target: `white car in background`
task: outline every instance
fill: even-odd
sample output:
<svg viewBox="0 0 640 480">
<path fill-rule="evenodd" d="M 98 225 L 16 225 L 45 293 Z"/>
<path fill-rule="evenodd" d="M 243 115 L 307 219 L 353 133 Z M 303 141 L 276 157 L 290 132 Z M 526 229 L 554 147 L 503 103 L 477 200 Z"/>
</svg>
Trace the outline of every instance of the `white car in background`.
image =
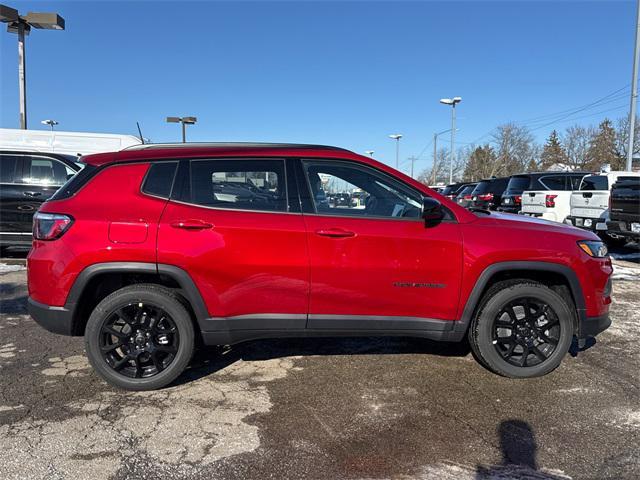
<svg viewBox="0 0 640 480">
<path fill-rule="evenodd" d="M 118 151 L 128 147 L 142 144 L 140 138 L 130 135 L 99 133 L 37 130 L 5 129 L 0 129 L 0 148 L 7 150 L 32 151 L 74 155 L 78 156 L 96 153 Z"/>
<path fill-rule="evenodd" d="M 523 215 L 537 217 L 556 222 L 564 223 L 566 218 L 570 213 L 570 198 L 573 191 L 578 189 L 581 182 L 585 176 L 590 173 L 584 172 L 573 172 L 569 173 L 550 175 L 540 179 L 540 182 L 550 190 L 528 191 L 522 192 L 521 203 L 522 207 L 519 213 Z"/>
<path fill-rule="evenodd" d="M 565 220 L 565 223 L 600 234 L 604 239 L 609 241 L 624 240 L 613 235 L 604 235 L 607 231 L 607 221 L 609 217 L 609 203 L 611 188 L 619 177 L 640 177 L 640 172 L 611 171 L 606 173 L 602 173 L 585 176 L 580 186 L 580 190 L 572 192 L 570 198 L 570 213 Z"/>
</svg>

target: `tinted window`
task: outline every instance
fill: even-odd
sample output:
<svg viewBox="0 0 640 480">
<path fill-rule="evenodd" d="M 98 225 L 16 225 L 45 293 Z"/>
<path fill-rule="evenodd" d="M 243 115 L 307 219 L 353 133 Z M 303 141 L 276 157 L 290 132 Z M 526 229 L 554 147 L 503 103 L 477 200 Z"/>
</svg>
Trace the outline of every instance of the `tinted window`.
<svg viewBox="0 0 640 480">
<path fill-rule="evenodd" d="M 476 186 L 476 184 L 471 184 L 473 185 L 468 185 L 463 188 L 458 194 L 457 196 L 461 196 L 471 194 L 474 190 Z"/>
<path fill-rule="evenodd" d="M 0 182 L 5 183 L 14 183 L 18 181 L 19 172 L 17 171 L 20 164 L 19 157 L 12 155 L 6 155 L 2 154 L 4 155 L 0 155 Z"/>
<path fill-rule="evenodd" d="M 550 190 L 566 190 L 566 176 L 561 176 L 547 176 L 543 177 L 539 180 L 544 186 Z"/>
<path fill-rule="evenodd" d="M 341 162 L 323 162 L 305 161 L 304 166 L 317 213 L 339 215 L 408 218 L 417 218 L 421 217 L 422 196 L 392 179 L 373 169 L 363 166 Z"/>
<path fill-rule="evenodd" d="M 571 190 L 578 190 L 582 181 L 584 177 L 584 175 L 572 175 L 568 177 L 568 189 Z"/>
<path fill-rule="evenodd" d="M 472 193 L 475 195 L 483 194 L 489 192 L 492 184 L 492 180 L 486 180 L 479 182 L 477 186 L 475 188 Z"/>
<path fill-rule="evenodd" d="M 60 161 L 50 158 L 38 156 L 24 156 L 24 164 L 23 183 L 30 184 L 59 186 L 65 184 L 70 175 L 76 173 Z"/>
<path fill-rule="evenodd" d="M 191 194 L 192 202 L 201 205 L 212 207 L 267 211 L 287 211 L 284 165 L 282 160 L 193 160 L 191 164 Z"/>
<path fill-rule="evenodd" d="M 514 176 L 509 179 L 509 181 L 507 186 L 507 190 L 521 192 L 528 189 L 530 184 L 530 176 Z"/>
<path fill-rule="evenodd" d="M 61 187 L 57 191 L 51 198 L 51 200 L 58 200 L 71 197 L 73 195 L 78 191 L 94 176 L 98 169 L 95 166 L 86 164 L 81 164 L 85 166 L 76 174 L 72 177 Z"/>
<path fill-rule="evenodd" d="M 147 174 L 142 190 L 146 193 L 166 198 L 170 198 L 175 173 L 177 166 L 177 162 L 161 162 L 152 164 Z"/>
<path fill-rule="evenodd" d="M 580 190 L 608 190 L 608 181 L 606 176 L 596 175 L 591 175 L 593 176 L 588 176 L 583 179 L 580 186 Z"/>
</svg>

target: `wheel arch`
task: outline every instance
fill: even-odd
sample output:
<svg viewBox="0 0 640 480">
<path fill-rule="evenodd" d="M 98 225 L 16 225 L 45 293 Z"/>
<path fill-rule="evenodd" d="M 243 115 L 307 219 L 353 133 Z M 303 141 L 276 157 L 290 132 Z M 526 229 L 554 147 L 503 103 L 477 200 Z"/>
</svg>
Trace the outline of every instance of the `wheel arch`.
<svg viewBox="0 0 640 480">
<path fill-rule="evenodd" d="M 519 278 L 534 280 L 549 286 L 566 299 L 574 304 L 577 316 L 576 321 L 581 323 L 586 316 L 586 305 L 581 285 L 575 272 L 568 266 L 551 262 L 535 261 L 511 261 L 492 264 L 485 268 L 478 278 L 471 292 L 466 301 L 460 320 L 456 322 L 454 331 L 461 335 L 466 334 L 472 319 L 476 313 L 486 291 L 497 282 L 508 279 Z"/>
<path fill-rule="evenodd" d="M 87 320 L 91 312 L 100 301 L 114 291 L 125 286 L 137 283 L 152 283 L 175 289 L 184 299 L 194 318 L 198 323 L 208 317 L 208 311 L 199 290 L 188 273 L 179 267 L 171 265 L 140 262 L 106 262 L 92 265 L 85 268 L 76 278 L 65 303 L 65 308 L 72 312 L 71 331 L 72 335 L 83 335 Z"/>
</svg>

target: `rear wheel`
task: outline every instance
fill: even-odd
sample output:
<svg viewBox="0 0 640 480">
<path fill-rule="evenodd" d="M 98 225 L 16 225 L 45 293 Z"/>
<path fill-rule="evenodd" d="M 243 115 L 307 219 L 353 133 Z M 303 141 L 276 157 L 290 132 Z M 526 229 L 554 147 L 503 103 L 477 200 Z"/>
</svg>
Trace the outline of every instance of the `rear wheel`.
<svg viewBox="0 0 640 480">
<path fill-rule="evenodd" d="M 179 296 L 169 289 L 156 285 L 141 284 L 125 287 L 109 295 L 99 303 L 90 316 L 85 333 L 85 341 L 87 353 L 92 366 L 108 383 L 121 388 L 132 390 L 150 390 L 164 387 L 177 378 L 185 369 L 192 357 L 194 346 L 194 330 L 190 316 Z"/>
<path fill-rule="evenodd" d="M 563 297 L 544 285 L 527 280 L 513 280 L 498 283 L 489 290 L 485 296 L 479 310 L 470 327 L 469 334 L 470 345 L 477 358 L 488 368 L 498 374 L 513 378 L 527 378 L 545 375 L 557 367 L 569 349 L 573 337 L 574 325 L 574 316 L 573 309 Z"/>
</svg>

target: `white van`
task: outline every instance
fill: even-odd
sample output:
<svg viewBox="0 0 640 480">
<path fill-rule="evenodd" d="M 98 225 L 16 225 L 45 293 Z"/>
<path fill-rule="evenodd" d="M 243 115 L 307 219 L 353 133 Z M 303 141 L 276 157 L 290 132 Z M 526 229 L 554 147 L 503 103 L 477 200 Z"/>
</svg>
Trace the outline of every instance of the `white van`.
<svg viewBox="0 0 640 480">
<path fill-rule="evenodd" d="M 0 129 L 0 150 L 33 151 L 77 155 L 85 155 L 95 153 L 118 151 L 130 146 L 142 144 L 139 138 L 132 135 L 56 131 L 9 129 Z"/>
<path fill-rule="evenodd" d="M 607 221 L 609 217 L 609 200 L 611 188 L 618 178 L 622 176 L 629 177 L 636 177 L 640 176 L 640 172 L 611 171 L 611 172 L 588 175 L 582 181 L 579 190 L 571 193 L 570 202 L 570 215 L 566 218 L 565 223 L 581 228 L 601 233 L 606 233 L 607 229 Z"/>
</svg>

